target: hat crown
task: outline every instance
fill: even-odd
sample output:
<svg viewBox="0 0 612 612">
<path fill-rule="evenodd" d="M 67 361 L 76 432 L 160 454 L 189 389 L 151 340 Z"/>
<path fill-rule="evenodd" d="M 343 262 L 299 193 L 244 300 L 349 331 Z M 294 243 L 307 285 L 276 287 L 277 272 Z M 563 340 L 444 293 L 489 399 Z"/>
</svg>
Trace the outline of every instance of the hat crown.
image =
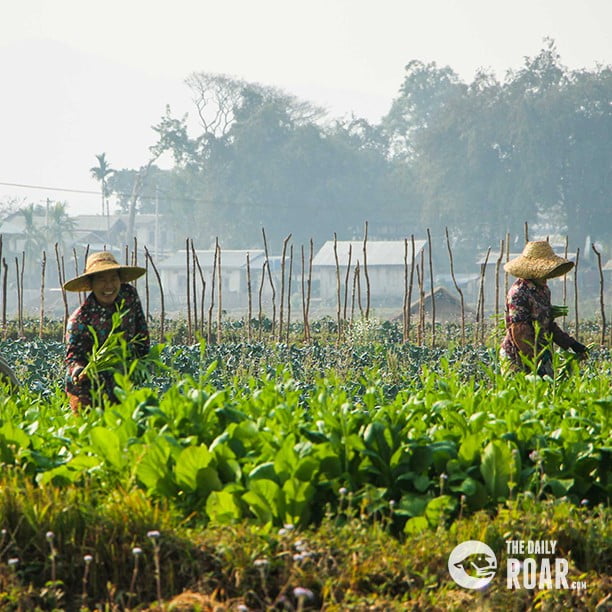
<svg viewBox="0 0 612 612">
<path fill-rule="evenodd" d="M 112 253 L 108 251 L 102 251 L 89 255 L 86 262 L 85 270 L 84 274 L 91 274 L 102 269 L 111 269 L 120 267 L 120 265 L 117 261 Z"/>
<path fill-rule="evenodd" d="M 548 241 L 534 241 L 532 242 L 528 242 L 525 246 L 522 255 L 525 257 L 533 259 L 548 259 L 553 258 L 556 256 L 553 249 Z"/>
</svg>

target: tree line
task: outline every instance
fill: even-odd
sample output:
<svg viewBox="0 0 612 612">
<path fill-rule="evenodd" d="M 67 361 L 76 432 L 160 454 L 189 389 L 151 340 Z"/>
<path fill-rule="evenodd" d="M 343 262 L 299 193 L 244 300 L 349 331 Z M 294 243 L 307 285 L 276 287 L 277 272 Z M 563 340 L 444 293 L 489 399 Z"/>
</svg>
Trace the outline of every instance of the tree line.
<svg viewBox="0 0 612 612">
<path fill-rule="evenodd" d="M 608 143 L 612 128 L 612 69 L 609 65 L 590 70 L 568 70 L 562 63 L 553 40 L 546 40 L 540 52 L 514 71 L 508 71 L 503 81 L 483 69 L 467 84 L 450 68 L 415 60 L 406 65 L 404 79 L 387 115 L 377 125 L 358 117 L 329 120 L 323 110 L 274 88 L 216 74 L 194 73 L 185 81 L 193 97 L 198 126 L 196 134 L 186 115 L 177 119 L 169 109 L 153 129 L 157 138 L 141 168 L 112 171 L 107 158 L 99 159 L 98 177 L 107 194 L 116 194 L 122 212 L 158 212 L 166 216 L 179 236 L 188 235 L 211 245 L 218 236 L 227 248 L 250 247 L 258 243 L 260 227 L 266 227 L 273 242 L 292 232 L 296 241 L 306 242 L 312 236 L 327 238 L 335 232 L 345 240 L 359 235 L 365 218 L 369 219 L 372 239 L 400 239 L 424 225 L 440 236 L 448 225 L 460 257 L 463 244 L 472 251 L 485 248 L 508 231 L 515 233 L 523 219 L 546 233 L 567 234 L 572 241 L 582 244 L 587 236 L 609 246 L 612 228 L 609 219 L 612 172 L 612 152 Z M 172 154 L 173 168 L 164 171 L 155 164 L 163 154 Z"/>
</svg>

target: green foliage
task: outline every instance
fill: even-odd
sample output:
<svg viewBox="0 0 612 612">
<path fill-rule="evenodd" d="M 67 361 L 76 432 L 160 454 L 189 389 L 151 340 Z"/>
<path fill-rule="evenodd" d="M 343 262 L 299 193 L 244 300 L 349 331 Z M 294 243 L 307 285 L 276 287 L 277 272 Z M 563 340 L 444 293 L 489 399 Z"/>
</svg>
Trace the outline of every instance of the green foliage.
<svg viewBox="0 0 612 612">
<path fill-rule="evenodd" d="M 435 349 L 380 342 L 377 337 L 360 346 L 234 344 L 158 347 L 143 387 L 132 382 L 133 362 L 116 376 L 118 403 L 73 416 L 56 380 L 35 377 L 58 371 L 42 364 L 52 359 L 55 344 L 35 343 L 4 343 L 24 381 L 17 395 L 4 390 L 0 404 L 0 512 L 14 537 L 11 550 L 26 560 L 29 574 L 20 574 L 20 580 L 30 581 L 40 551 L 31 545 L 42 528 L 65 534 L 57 538 L 59 586 L 41 583 L 36 602 L 75 598 L 75 586 L 66 577 L 63 557 L 81 542 L 118 571 L 114 576 L 92 573 L 98 594 L 109 581 L 120 586 L 112 601 L 128 603 L 123 577 L 131 575 L 129 547 L 140 544 L 147 529 L 173 524 L 200 534 L 203 527 L 216 534 L 261 534 L 242 551 L 211 552 L 211 567 L 236 564 L 262 600 L 270 603 L 309 574 L 307 585 L 321 601 L 347 602 L 375 592 L 365 583 L 368 572 L 387 586 L 374 591 L 389 598 L 405 577 L 407 563 L 384 570 L 360 556 L 361 586 L 338 591 L 319 572 L 303 574 L 309 561 L 281 562 L 293 556 L 291 538 L 276 542 L 273 536 L 278 530 L 331 538 L 358 543 L 386 558 L 367 537 L 384 538 L 389 551 L 404 542 L 439 541 L 465 531 L 466 520 L 481 522 L 481 510 L 492 516 L 521 507 L 535 513 L 543 501 L 568 517 L 609 502 L 612 484 L 609 479 L 610 357 L 602 350 L 579 368 L 576 363 L 552 379 L 521 373 L 505 379 L 498 373 L 492 352 L 482 347 Z M 422 605 L 433 602 L 426 569 L 407 576 L 418 585 Z M 104 521 L 124 521 L 126 526 L 115 530 L 114 543 L 105 542 Z M 162 549 L 187 550 L 192 562 L 201 558 L 195 549 L 162 539 Z M 176 584 L 179 589 L 189 583 L 184 557 Z M 565 361 L 564 353 L 553 354 L 553 366 L 558 373 Z M 317 545 L 318 555 L 333 555 L 329 542 Z M 155 590 L 140 587 L 140 596 L 156 597 Z M 269 565 L 252 565 L 265 551 Z M 283 555 L 268 548 L 273 542 L 288 552 Z M 585 556 L 600 548 L 594 541 Z M 57 346 L 57 360 L 61 364 L 61 346 Z M 66 510 L 50 511 L 56 503 Z"/>
</svg>

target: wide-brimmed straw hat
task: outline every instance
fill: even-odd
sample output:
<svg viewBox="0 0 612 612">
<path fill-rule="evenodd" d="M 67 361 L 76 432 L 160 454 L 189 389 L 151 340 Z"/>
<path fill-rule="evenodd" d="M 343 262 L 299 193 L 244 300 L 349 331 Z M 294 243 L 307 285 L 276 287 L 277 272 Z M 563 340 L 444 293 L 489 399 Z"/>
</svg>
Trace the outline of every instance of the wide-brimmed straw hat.
<svg viewBox="0 0 612 612">
<path fill-rule="evenodd" d="M 84 272 L 80 275 L 68 281 L 64 285 L 65 291 L 87 291 L 91 290 L 91 275 L 101 272 L 112 270 L 118 270 L 122 282 L 130 282 L 140 277 L 145 273 L 145 269 L 141 267 L 124 265 L 119 264 L 112 253 L 107 251 L 92 253 L 88 256 Z"/>
<path fill-rule="evenodd" d="M 504 270 L 510 274 L 518 278 L 542 280 L 562 276 L 571 270 L 575 263 L 555 254 L 550 244 L 546 241 L 533 241 L 526 244 L 521 255 L 510 261 L 504 265 Z"/>
</svg>

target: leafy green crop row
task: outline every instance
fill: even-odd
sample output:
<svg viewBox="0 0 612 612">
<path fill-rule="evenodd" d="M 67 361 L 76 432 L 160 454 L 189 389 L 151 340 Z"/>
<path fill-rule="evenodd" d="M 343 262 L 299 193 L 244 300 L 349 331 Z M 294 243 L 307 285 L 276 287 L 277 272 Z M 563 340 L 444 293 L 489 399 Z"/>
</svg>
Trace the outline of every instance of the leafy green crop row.
<svg viewBox="0 0 612 612">
<path fill-rule="evenodd" d="M 538 497 L 566 497 L 577 503 L 610 502 L 610 362 L 608 358 L 556 382 L 521 374 L 506 380 L 495 372 L 493 354 L 460 349 L 439 353 L 405 345 L 391 350 L 378 346 L 342 350 L 322 345 L 303 348 L 232 345 L 184 347 L 164 352 L 169 369 L 157 372 L 150 387 L 135 389 L 126 377 L 118 376 L 120 404 L 73 417 L 58 386 L 57 373 L 61 373 L 61 351 L 32 344 L 29 355 L 23 354 L 21 362 L 50 378 L 32 378 L 18 396 L 5 396 L 0 407 L 0 462 L 18 467 L 43 486 L 57 487 L 86 481 L 104 490 L 139 487 L 155 498 L 166 499 L 196 523 L 224 523 L 250 519 L 260 523 L 306 525 L 319 522 L 329 507 L 389 516 L 393 531 L 411 533 L 442 524 L 475 509 L 496 507 L 499 502 L 524 493 Z M 57 364 L 57 369 L 42 366 L 42 360 Z"/>
</svg>

